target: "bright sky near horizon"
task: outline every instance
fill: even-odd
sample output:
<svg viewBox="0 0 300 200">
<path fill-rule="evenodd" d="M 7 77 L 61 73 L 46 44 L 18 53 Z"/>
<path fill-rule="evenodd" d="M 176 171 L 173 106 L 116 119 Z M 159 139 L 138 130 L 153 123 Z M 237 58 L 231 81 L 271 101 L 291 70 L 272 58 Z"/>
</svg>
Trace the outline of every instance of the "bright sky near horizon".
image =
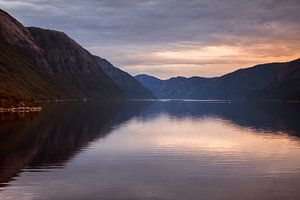
<svg viewBox="0 0 300 200">
<path fill-rule="evenodd" d="M 219 76 L 243 67 L 249 67 L 259 63 L 263 63 L 292 60 L 300 57 L 300 0 L 294 0 L 210 0 L 191 0 L 187 1 L 177 0 L 87 0 L 83 1 L 77 0 L 0 0 L 0 7 L 8 12 L 26 26 L 35 26 L 63 31 L 92 53 L 107 59 L 118 67 L 134 75 L 144 73 L 162 78 L 168 78 L 172 76 Z"/>
</svg>

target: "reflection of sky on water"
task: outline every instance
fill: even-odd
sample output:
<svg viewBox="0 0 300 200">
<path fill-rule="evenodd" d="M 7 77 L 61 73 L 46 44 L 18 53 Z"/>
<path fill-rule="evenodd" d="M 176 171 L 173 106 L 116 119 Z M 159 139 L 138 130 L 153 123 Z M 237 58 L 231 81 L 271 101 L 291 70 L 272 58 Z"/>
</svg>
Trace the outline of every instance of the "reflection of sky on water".
<svg viewBox="0 0 300 200">
<path fill-rule="evenodd" d="M 27 157 L 37 151 L 35 162 L 28 167 L 24 166 L 21 173 L 0 190 L 0 199 L 77 199 L 198 199 L 267 199 L 298 199 L 300 195 L 298 188 L 300 181 L 300 142 L 299 138 L 289 133 L 297 133 L 297 126 L 288 116 L 296 109 L 282 107 L 278 113 L 279 105 L 274 109 L 279 115 L 270 117 L 268 122 L 266 117 L 271 115 L 265 110 L 243 105 L 232 107 L 232 105 L 215 105 L 167 102 L 143 106 L 139 103 L 127 104 L 122 106 L 108 119 L 97 113 L 97 109 L 92 107 L 93 113 L 86 108 L 68 115 L 52 124 L 50 129 L 47 123 L 42 125 L 38 123 L 39 130 L 49 130 L 45 141 L 38 137 L 47 147 L 32 146 Z M 75 156 L 66 158 L 64 164 L 55 169 L 55 157 L 61 164 L 61 153 L 69 153 L 68 148 Z M 70 116 L 75 117 L 78 126 L 70 125 Z M 52 162 L 48 164 L 42 163 L 50 158 Z M 272 122 L 280 121 L 281 126 Z M 53 132 L 53 127 L 61 131 Z M 85 141 L 83 148 L 80 141 Z M 52 143 L 54 138 L 57 143 Z M 19 155 L 18 159 L 23 157 Z"/>
</svg>

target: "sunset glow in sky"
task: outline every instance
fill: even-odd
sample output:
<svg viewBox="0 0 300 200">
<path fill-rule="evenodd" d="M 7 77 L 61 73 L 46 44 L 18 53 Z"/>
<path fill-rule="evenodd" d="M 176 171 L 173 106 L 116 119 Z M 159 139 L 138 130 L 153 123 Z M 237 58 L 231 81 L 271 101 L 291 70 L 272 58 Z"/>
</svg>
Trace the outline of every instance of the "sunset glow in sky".
<svg viewBox="0 0 300 200">
<path fill-rule="evenodd" d="M 210 0 L 191 0 L 187 1 L 175 0 L 62 0 L 0 0 L 0 7 L 10 13 L 26 26 L 35 26 L 63 31 L 92 53 L 107 59 L 115 65 L 134 75 L 144 73 L 167 79 L 172 76 L 204 76 L 208 77 L 221 75 L 243 67 L 248 67 L 261 63 L 293 60 L 300 57 L 300 0 L 294 0 Z"/>
</svg>

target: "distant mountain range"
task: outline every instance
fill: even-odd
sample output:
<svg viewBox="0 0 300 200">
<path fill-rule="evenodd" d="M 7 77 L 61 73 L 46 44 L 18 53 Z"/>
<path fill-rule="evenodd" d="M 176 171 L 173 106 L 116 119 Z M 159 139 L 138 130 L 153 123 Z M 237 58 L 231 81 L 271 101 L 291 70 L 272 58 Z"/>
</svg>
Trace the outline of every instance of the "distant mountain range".
<svg viewBox="0 0 300 200">
<path fill-rule="evenodd" d="M 170 99 L 214 99 L 241 100 L 245 99 L 260 100 L 300 100 L 300 59 L 298 59 L 293 61 L 284 63 L 277 63 L 263 64 L 248 68 L 238 70 L 220 77 L 209 78 L 197 77 L 186 78 L 184 77 L 177 77 L 166 80 L 162 80 L 155 77 L 143 74 L 135 76 L 135 77 L 139 82 L 153 93 L 157 98 Z"/>
<path fill-rule="evenodd" d="M 36 100 L 71 99 L 78 99 L 89 98 L 93 99 L 114 98 L 122 99 L 127 98 L 153 98 L 153 94 L 145 88 L 135 79 L 130 75 L 115 67 L 106 60 L 93 55 L 83 48 L 64 33 L 52 30 L 47 30 L 39 28 L 26 28 L 19 22 L 4 11 L 0 9 L 0 106 L 7 106 L 22 102 L 28 102 Z"/>
</svg>

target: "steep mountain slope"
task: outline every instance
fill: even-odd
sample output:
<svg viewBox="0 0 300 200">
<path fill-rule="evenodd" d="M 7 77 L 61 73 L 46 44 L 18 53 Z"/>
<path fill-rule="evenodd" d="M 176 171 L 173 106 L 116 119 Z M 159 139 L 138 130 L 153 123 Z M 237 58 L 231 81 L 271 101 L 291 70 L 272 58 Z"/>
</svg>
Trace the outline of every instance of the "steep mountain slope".
<svg viewBox="0 0 300 200">
<path fill-rule="evenodd" d="M 95 56 L 95 58 L 101 69 L 107 75 L 117 84 L 126 95 L 127 97 L 137 99 L 151 99 L 155 98 L 153 94 L 147 89 L 143 86 L 133 77 L 129 74 L 115 67 L 108 61 L 99 57 Z"/>
<path fill-rule="evenodd" d="M 135 77 L 139 82 L 151 91 L 159 98 L 190 99 L 230 99 L 234 100 L 249 99 L 299 99 L 299 80 L 299 74 L 294 71 L 298 72 L 300 67 L 298 60 L 287 63 L 274 63 L 259 65 L 252 67 L 238 70 L 220 77 L 211 78 L 193 77 L 189 78 L 179 77 L 173 78 L 166 80 L 162 80 L 146 75 L 139 75 Z M 289 85 L 289 89 L 287 89 L 287 85 Z M 291 94 L 291 98 L 287 96 Z"/>
<path fill-rule="evenodd" d="M 49 84 L 46 80 L 49 78 L 46 76 L 42 76 L 42 66 L 47 66 L 46 62 L 43 58 L 43 53 L 39 47 L 33 42 L 32 37 L 29 31 L 7 13 L 0 10 L 0 90 L 1 108 L 4 104 L 9 106 L 25 100 L 27 101 L 32 98 L 44 99 L 45 98 L 54 98 L 55 96 L 59 96 L 54 84 Z M 30 64 L 30 60 L 34 65 Z"/>
<path fill-rule="evenodd" d="M 276 76 L 272 82 L 267 87 L 256 94 L 253 95 L 253 98 L 268 99 L 272 99 L 293 100 L 300 100 L 300 59 L 298 59 L 292 62 L 284 63 L 280 68 Z"/>
<path fill-rule="evenodd" d="M 124 94 L 119 88 L 98 66 L 92 55 L 63 33 L 35 28 L 26 28 L 4 11 L 0 11 L 0 36 L 1 46 L 0 51 L 1 55 L 0 60 L 1 68 L 0 73 L 0 92 L 3 105 L 12 102 L 31 99 L 47 99 L 90 98 L 123 98 Z"/>
<path fill-rule="evenodd" d="M 44 57 L 48 65 L 49 66 L 45 69 L 51 76 L 51 81 L 55 82 L 62 94 L 66 94 L 65 98 L 78 98 L 87 97 L 92 98 L 115 97 L 122 97 L 121 92 L 117 85 L 98 67 L 98 63 L 90 53 L 65 34 L 61 32 L 50 30 L 46 30 L 38 28 L 28 28 L 32 35 L 34 42 L 41 48 L 44 53 Z"/>
<path fill-rule="evenodd" d="M 31 27 L 27 28 L 0 8 L 0 107 L 33 102 L 33 100 L 64 99 L 69 99 L 90 98 L 94 99 L 113 98 L 153 98 L 152 94 L 130 75 L 114 67 L 107 61 L 91 54 L 64 33 L 52 30 Z"/>
<path fill-rule="evenodd" d="M 141 85 L 142 85 L 153 93 L 155 96 L 156 97 L 160 98 L 160 94 L 162 89 L 162 85 L 167 81 L 159 79 L 155 77 L 144 74 L 140 74 L 140 75 L 135 76 L 135 79 L 141 83 Z"/>
</svg>

